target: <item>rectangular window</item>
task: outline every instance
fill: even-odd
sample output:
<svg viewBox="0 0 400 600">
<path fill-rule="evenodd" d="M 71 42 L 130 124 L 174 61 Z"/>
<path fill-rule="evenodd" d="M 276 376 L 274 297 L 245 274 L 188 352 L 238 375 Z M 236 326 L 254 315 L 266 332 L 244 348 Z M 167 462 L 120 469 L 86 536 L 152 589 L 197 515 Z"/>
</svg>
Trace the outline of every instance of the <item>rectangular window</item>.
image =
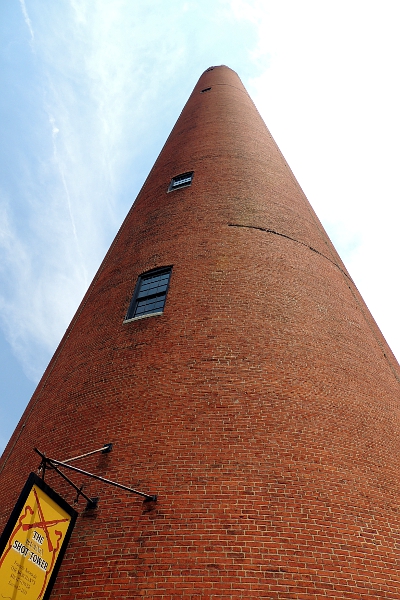
<svg viewBox="0 0 400 600">
<path fill-rule="evenodd" d="M 188 172 L 176 176 L 172 178 L 172 179 L 169 186 L 168 191 L 169 192 L 182 187 L 186 187 L 191 185 L 193 178 L 194 172 Z"/>
<path fill-rule="evenodd" d="M 172 267 L 167 267 L 150 271 L 139 276 L 131 302 L 126 316 L 125 321 L 150 315 L 161 314 L 164 308 Z"/>
</svg>

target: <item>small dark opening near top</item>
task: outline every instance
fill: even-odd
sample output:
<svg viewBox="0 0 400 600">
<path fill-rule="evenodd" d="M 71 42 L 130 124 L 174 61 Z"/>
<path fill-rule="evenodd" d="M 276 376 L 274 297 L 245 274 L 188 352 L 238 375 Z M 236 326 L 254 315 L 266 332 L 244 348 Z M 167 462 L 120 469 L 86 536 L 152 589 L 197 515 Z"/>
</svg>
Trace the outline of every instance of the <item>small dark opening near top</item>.
<svg viewBox="0 0 400 600">
<path fill-rule="evenodd" d="M 194 173 L 192 170 L 192 172 L 188 172 L 180 174 L 172 178 L 172 179 L 169 186 L 167 191 L 169 192 L 180 188 L 190 186 L 192 182 Z"/>
<path fill-rule="evenodd" d="M 206 88 L 202 90 L 201 89 L 201 93 L 203 93 L 207 92 L 211 90 L 211 87 L 207 87 L 209 88 Z"/>
<path fill-rule="evenodd" d="M 206 69 L 206 73 L 208 71 L 210 71 L 214 69 L 214 67 L 208 67 L 210 68 Z"/>
</svg>

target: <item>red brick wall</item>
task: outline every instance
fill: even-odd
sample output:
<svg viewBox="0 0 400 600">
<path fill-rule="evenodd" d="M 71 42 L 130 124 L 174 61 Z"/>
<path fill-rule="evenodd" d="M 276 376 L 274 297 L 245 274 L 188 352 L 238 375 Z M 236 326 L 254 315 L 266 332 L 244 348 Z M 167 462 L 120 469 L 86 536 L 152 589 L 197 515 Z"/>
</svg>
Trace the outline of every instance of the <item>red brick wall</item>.
<svg viewBox="0 0 400 600">
<path fill-rule="evenodd" d="M 83 461 L 84 468 L 158 496 L 157 504 L 144 505 L 138 497 L 89 481 L 85 492 L 101 499 L 97 510 L 80 515 L 51 598 L 55 599 L 168 598 L 369 599 L 399 599 L 400 517 L 399 367 L 336 252 L 236 74 L 225 66 L 203 73 L 44 376 L 0 462 L 1 523 L 5 522 L 29 471 L 38 467 L 33 445 L 58 459 L 73 456 L 113 441 L 113 453 Z M 174 265 L 164 315 L 122 324 L 139 274 L 152 268 Z M 166 193 L 172 176 L 194 170 L 193 186 Z M 75 494 L 50 473 L 47 480 L 71 502 Z"/>
</svg>

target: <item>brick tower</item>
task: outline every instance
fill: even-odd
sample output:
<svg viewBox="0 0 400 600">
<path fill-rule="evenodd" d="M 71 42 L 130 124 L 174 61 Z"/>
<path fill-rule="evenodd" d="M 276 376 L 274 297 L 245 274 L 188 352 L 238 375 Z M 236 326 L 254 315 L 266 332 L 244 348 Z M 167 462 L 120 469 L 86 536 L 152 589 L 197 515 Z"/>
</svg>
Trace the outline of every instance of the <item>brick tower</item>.
<svg viewBox="0 0 400 600">
<path fill-rule="evenodd" d="M 232 599 L 398 599 L 400 595 L 400 440 L 399 367 L 344 266 L 235 72 L 223 66 L 204 71 L 49 365 L 0 462 L 0 525 L 6 522 L 26 477 L 40 462 L 34 447 L 59 460 L 113 443 L 112 453 L 92 455 L 76 466 L 159 497 L 149 504 L 124 491 L 71 474 L 90 496 L 99 496 L 98 508 L 85 511 L 85 502 L 78 503 L 80 513 L 51 596 L 53 600 L 153 598 Z M 45 480 L 71 504 L 76 492 L 51 471 Z"/>
</svg>

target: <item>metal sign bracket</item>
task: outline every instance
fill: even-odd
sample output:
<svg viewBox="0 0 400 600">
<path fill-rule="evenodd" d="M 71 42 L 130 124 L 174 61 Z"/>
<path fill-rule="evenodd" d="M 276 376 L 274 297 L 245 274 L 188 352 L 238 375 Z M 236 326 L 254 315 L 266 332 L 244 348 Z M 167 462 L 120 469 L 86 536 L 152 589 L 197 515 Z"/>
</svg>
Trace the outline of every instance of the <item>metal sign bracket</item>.
<svg viewBox="0 0 400 600">
<path fill-rule="evenodd" d="M 89 498 L 83 491 L 83 484 L 79 487 L 63 472 L 59 468 L 67 469 L 85 476 L 140 496 L 144 498 L 144 502 L 157 501 L 157 495 L 150 495 L 94 474 L 76 467 L 69 464 L 74 461 L 97 453 L 101 453 L 105 454 L 111 452 L 113 444 L 109 443 L 98 449 L 79 456 L 74 457 L 61 461 L 47 457 L 44 453 L 35 448 L 35 452 L 40 456 L 42 460 L 38 470 L 42 472 L 42 479 L 44 480 L 46 468 L 51 469 L 58 473 L 66 482 L 74 488 L 77 493 L 75 502 L 77 502 L 82 495 L 87 501 L 86 510 L 97 508 L 99 498 Z"/>
</svg>

